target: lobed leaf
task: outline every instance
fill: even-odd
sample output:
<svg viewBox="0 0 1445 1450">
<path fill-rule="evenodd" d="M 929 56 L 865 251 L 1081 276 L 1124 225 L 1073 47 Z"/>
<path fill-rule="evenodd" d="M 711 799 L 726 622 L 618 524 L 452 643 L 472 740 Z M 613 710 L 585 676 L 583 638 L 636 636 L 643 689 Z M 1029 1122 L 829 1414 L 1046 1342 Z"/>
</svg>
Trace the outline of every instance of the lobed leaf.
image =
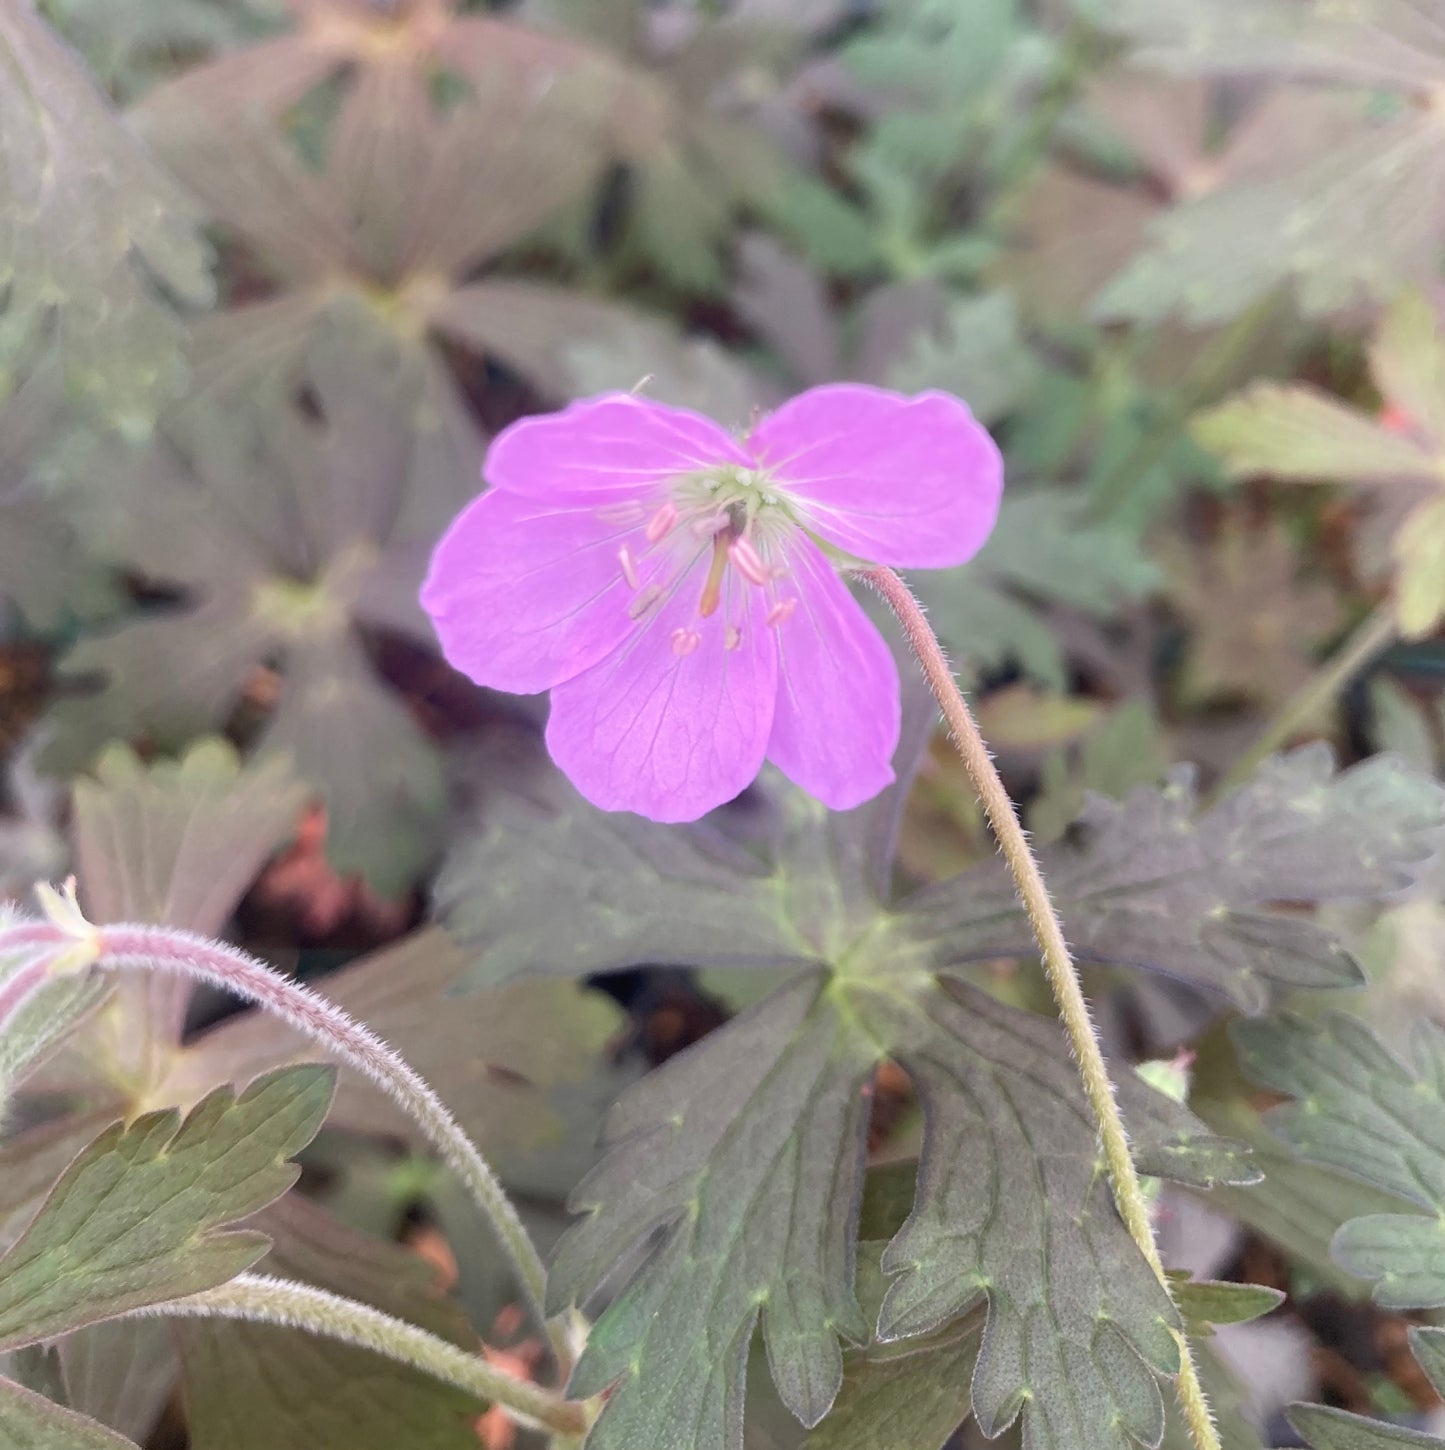
<svg viewBox="0 0 1445 1450">
<path fill-rule="evenodd" d="M 913 1212 L 882 1258 L 891 1280 L 877 1321 L 880 1340 L 928 1334 L 987 1298 L 988 1322 L 973 1385 L 973 1412 L 990 1435 L 1023 1414 L 1029 1443 L 1041 1446 L 1157 1444 L 1164 1408 L 1152 1372 L 1177 1365 L 1173 1306 L 1129 1240 L 1108 1196 L 1091 1121 L 1055 1023 L 1002 1006 L 961 982 L 910 976 L 906 986 L 809 971 L 658 1071 L 621 1099 L 608 1122 L 609 1153 L 577 1189 L 572 1206 L 587 1215 L 560 1245 L 548 1294 L 557 1308 L 596 1292 L 620 1262 L 634 1264 L 629 1285 L 598 1320 L 571 1387 L 579 1395 L 613 1387 L 593 1438 L 597 1447 L 671 1445 L 682 1425 L 689 1445 L 733 1445 L 741 1433 L 743 1369 L 754 1328 L 760 1326 L 775 1384 L 784 1402 L 805 1425 L 816 1424 L 835 1401 L 844 1374 L 838 1336 L 863 1344 L 871 1335 L 854 1292 L 854 1237 L 869 1079 L 884 1054 L 900 1061 L 924 1101 L 927 1125 Z M 1253 1176 L 1228 1145 L 1201 1138 L 1189 1113 L 1141 1084 L 1128 1086 L 1128 1109 L 1151 1166 L 1202 1179 Z"/>
<path fill-rule="evenodd" d="M 1308 918 L 1267 910 L 1272 903 L 1387 897 L 1411 885 L 1440 846 L 1445 792 L 1384 756 L 1336 774 L 1330 754 L 1322 745 L 1274 758 L 1237 790 L 1199 815 L 1192 771 L 1179 768 L 1163 790 L 1137 789 L 1121 803 L 1095 797 L 1063 840 L 1041 852 L 1041 863 L 1074 950 L 1083 959 L 1152 970 L 1223 993 L 1248 1010 L 1264 1006 L 1271 985 L 1334 987 L 1356 981 L 1359 971 L 1336 937 Z M 988 863 L 950 882 L 924 888 L 908 901 L 910 930 L 939 964 L 1029 952 L 1008 876 L 1000 863 Z"/>
<path fill-rule="evenodd" d="M 183 378 L 180 319 L 152 282 L 153 275 L 176 297 L 196 307 L 211 302 L 210 254 L 198 231 L 198 219 L 181 194 L 127 131 L 80 64 L 38 17 L 28 0 L 19 0 L 0 15 L 0 270 L 0 291 L 7 292 L 6 331 L 23 339 L 52 324 L 60 362 L 71 389 L 100 415 L 131 433 L 146 432 L 159 402 L 178 391 Z"/>
<path fill-rule="evenodd" d="M 325 1116 L 333 1087 L 329 1070 L 300 1066 L 262 1077 L 239 1096 L 219 1088 L 182 1119 L 176 1110 L 152 1113 L 106 1130 L 70 1165 L 25 1230 L 0 1260 L 0 1349 L 35 1343 L 124 1312 L 220 1284 L 251 1265 L 265 1252 L 267 1240 L 254 1232 L 224 1228 L 280 1196 L 297 1175 L 285 1160 L 311 1140 Z"/>
</svg>

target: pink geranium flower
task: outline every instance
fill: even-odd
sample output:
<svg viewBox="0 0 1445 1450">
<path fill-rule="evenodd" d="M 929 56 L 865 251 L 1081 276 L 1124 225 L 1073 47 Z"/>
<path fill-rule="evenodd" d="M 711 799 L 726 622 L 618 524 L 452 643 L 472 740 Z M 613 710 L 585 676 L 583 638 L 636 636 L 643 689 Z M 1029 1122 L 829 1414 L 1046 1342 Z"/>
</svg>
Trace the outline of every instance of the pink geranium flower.
<svg viewBox="0 0 1445 1450">
<path fill-rule="evenodd" d="M 463 511 L 437 547 L 422 597 L 450 662 L 479 684 L 518 694 L 552 690 L 547 742 L 554 760 L 590 802 L 664 821 L 691 820 L 738 795 L 768 758 L 806 791 L 836 810 L 857 806 L 887 785 L 899 732 L 899 682 L 892 654 L 838 573 L 858 561 L 923 568 L 957 565 L 972 557 L 993 529 L 1003 470 L 994 442 L 959 400 L 936 391 L 911 398 L 858 384 L 814 388 L 776 410 L 740 441 L 704 416 L 625 394 L 605 395 L 514 424 L 495 438 L 483 469 L 491 488 Z"/>
</svg>

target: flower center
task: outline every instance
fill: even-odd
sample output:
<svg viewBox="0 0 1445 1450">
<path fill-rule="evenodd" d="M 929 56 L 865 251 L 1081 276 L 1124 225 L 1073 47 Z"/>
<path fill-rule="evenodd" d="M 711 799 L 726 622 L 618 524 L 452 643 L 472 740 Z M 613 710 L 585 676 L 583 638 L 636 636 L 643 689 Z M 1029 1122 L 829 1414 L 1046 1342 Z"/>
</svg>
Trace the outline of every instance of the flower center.
<svg viewBox="0 0 1445 1450">
<path fill-rule="evenodd" d="M 796 609 L 797 599 L 780 591 L 779 582 L 786 574 L 786 540 L 801 526 L 788 498 L 764 472 L 735 465 L 725 465 L 672 479 L 662 500 L 649 515 L 641 504 L 631 516 L 643 523 L 642 538 L 622 545 L 618 555 L 620 572 L 634 596 L 628 612 L 638 621 L 651 616 L 706 560 L 697 606 L 698 621 L 712 618 L 722 608 L 725 616 L 724 647 L 730 650 L 742 647 L 747 611 L 742 606 L 746 591 L 733 592 L 728 587 L 731 576 L 766 592 L 769 606 L 763 620 L 768 627 L 780 627 Z M 696 651 L 703 637 L 694 626 L 674 629 L 671 640 L 673 652 L 681 657 Z"/>
</svg>

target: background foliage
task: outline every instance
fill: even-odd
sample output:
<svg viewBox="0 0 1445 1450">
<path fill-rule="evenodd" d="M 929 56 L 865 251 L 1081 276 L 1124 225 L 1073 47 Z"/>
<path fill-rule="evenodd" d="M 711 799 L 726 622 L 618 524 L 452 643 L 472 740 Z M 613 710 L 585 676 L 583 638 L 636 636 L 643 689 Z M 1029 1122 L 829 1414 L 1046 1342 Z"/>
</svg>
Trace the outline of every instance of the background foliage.
<svg viewBox="0 0 1445 1450">
<path fill-rule="evenodd" d="M 551 1296 L 594 1317 L 575 1391 L 613 1390 L 593 1446 L 939 1450 L 1004 1433 L 1035 1447 L 1185 1445 L 1168 1401 L 1175 1324 L 1205 1336 L 1203 1369 L 1230 1449 L 1307 1442 L 1320 1450 L 1420 1445 L 1445 1383 L 1441 1093 L 1445 1010 L 1445 290 L 1445 8 L 1429 0 L 805 0 L 0 0 L 0 898 L 73 868 L 92 920 L 159 922 L 229 939 L 310 980 L 400 1048 L 458 1112 L 555 1258 Z M 802 387 L 836 378 L 963 395 L 1004 446 L 1010 481 L 999 528 L 974 564 L 917 582 L 1037 840 L 1109 1048 L 1180 1292 L 1170 1306 L 1116 1220 L 1027 931 L 962 772 L 914 698 L 894 789 L 860 811 L 833 817 L 772 776 L 698 828 L 662 828 L 585 807 L 537 750 L 541 704 L 478 692 L 442 666 L 415 595 L 431 545 L 477 484 L 486 439 L 514 419 L 605 388 L 635 388 L 738 424 Z M 545 1378 L 490 1241 L 384 1099 L 265 1021 L 167 981 L 48 985 L 0 1048 L 0 1444 L 90 1450 L 508 1449 L 518 1430 L 483 1404 L 355 1349 L 265 1326 L 114 1318 L 254 1265 L 348 1294 Z M 1172 1097 L 1130 1071 L 1188 1051 Z"/>
</svg>

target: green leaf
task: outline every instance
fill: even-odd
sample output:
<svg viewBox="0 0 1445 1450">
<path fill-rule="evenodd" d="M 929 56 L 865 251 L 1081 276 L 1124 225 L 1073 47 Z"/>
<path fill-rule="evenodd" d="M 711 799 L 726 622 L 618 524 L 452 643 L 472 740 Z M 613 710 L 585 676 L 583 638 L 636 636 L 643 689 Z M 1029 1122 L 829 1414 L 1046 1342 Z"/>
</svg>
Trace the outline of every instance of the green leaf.
<svg viewBox="0 0 1445 1450">
<path fill-rule="evenodd" d="M 38 335 L 53 319 L 59 358 L 70 388 L 99 414 L 132 434 L 147 431 L 159 401 L 178 391 L 182 381 L 180 320 L 150 280 L 152 274 L 174 295 L 195 306 L 207 305 L 212 296 L 209 253 L 197 230 L 197 218 L 174 185 L 130 136 L 83 68 L 38 18 L 28 0 L 19 0 L 0 15 L 0 276 L 0 291 L 9 292 L 4 321 L 11 336 Z"/>
<path fill-rule="evenodd" d="M 911 1450 L 940 1450 L 971 1411 L 970 1389 L 984 1330 L 984 1314 L 975 1311 L 931 1335 L 907 1341 L 873 1342 L 845 1353 L 843 1383 L 832 1410 L 804 1441 L 802 1450 L 874 1450 L 881 1445 L 907 1446 Z M 858 1297 L 873 1320 L 888 1283 L 877 1262 L 885 1245 L 876 1242 L 859 1244 Z"/>
<path fill-rule="evenodd" d="M 286 1160 L 311 1140 L 325 1116 L 333 1087 L 329 1069 L 298 1066 L 254 1082 L 239 1098 L 229 1089 L 217 1089 L 182 1120 L 175 1110 L 149 1114 L 103 1132 L 68 1168 L 23 1234 L 0 1260 L 0 1349 L 31 1344 L 145 1305 L 188 1294 L 224 1282 L 253 1264 L 266 1250 L 267 1240 L 254 1232 L 223 1228 L 280 1196 L 297 1176 Z"/>
<path fill-rule="evenodd" d="M 1297 1102 L 1272 1110 L 1265 1118 L 1271 1129 L 1302 1156 L 1364 1180 L 1425 1209 L 1429 1216 L 1375 1213 L 1342 1225 L 1331 1248 L 1346 1269 L 1375 1280 L 1374 1299 L 1392 1309 L 1445 1305 L 1445 1227 L 1440 1216 L 1445 1200 L 1445 1148 L 1440 1139 L 1441 1101 L 1445 1094 L 1445 1033 L 1422 1021 L 1417 1029 L 1413 1065 L 1397 1059 L 1368 1027 L 1354 1019 L 1334 1014 L 1317 1026 L 1292 1017 L 1240 1025 L 1235 1035 L 1244 1068 L 1253 1078 L 1294 1097 Z"/>
<path fill-rule="evenodd" d="M 833 1403 L 843 1378 L 838 1335 L 862 1343 L 871 1333 L 854 1293 L 852 1216 L 861 1182 L 866 1083 L 885 1051 L 910 1073 L 926 1106 L 927 1126 L 914 1210 L 883 1256 L 889 1284 L 878 1325 L 884 1340 L 929 1333 L 988 1298 L 989 1326 L 974 1383 L 974 1412 L 991 1435 L 1023 1413 L 1030 1444 L 1126 1447 L 1133 1436 L 1153 1444 L 1162 1430 L 1162 1403 L 1151 1370 L 1175 1367 L 1174 1310 L 1121 1227 L 1099 1169 L 1094 1131 L 1056 1024 L 1000 1005 L 962 982 L 838 976 L 805 971 L 767 1000 L 657 1071 L 620 1101 L 609 1122 L 610 1152 L 575 1193 L 573 1206 L 587 1215 L 560 1245 L 548 1294 L 556 1306 L 593 1294 L 623 1260 L 657 1235 L 649 1258 L 597 1323 L 572 1384 L 578 1394 L 614 1387 L 593 1438 L 597 1447 L 666 1445 L 677 1424 L 689 1425 L 690 1444 L 720 1447 L 741 1423 L 741 1373 L 754 1326 L 760 1323 L 775 1384 L 802 1423 L 814 1425 Z M 1130 1083 L 1126 1111 L 1152 1169 L 1172 1160 L 1174 1172 L 1210 1177 L 1219 1163 L 1248 1174 L 1223 1146 L 1199 1141 L 1190 1115 L 1140 1083 Z M 1041 1341 L 1028 1328 L 1045 1320 L 1055 1328 Z"/>
<path fill-rule="evenodd" d="M 0 1377 L 0 1442 L 9 1450 L 138 1450 L 133 1442 L 101 1425 L 7 1379 Z"/>
<path fill-rule="evenodd" d="M 1365 1024 L 1341 1014 L 1331 1014 L 1318 1024 L 1290 1015 L 1236 1024 L 1234 1036 L 1242 1068 L 1251 1079 L 1297 1100 L 1270 1110 L 1264 1119 L 1272 1131 L 1308 1161 L 1325 1164 L 1438 1214 L 1445 1199 L 1445 1148 L 1440 1141 L 1440 1101 L 1445 1092 L 1445 1032 L 1423 1021 L 1417 1030 L 1413 1065 L 1396 1057 Z"/>
<path fill-rule="evenodd" d="M 480 827 L 462 836 L 438 879 L 433 896 L 447 924 L 474 955 L 468 981 L 477 985 L 498 983 L 527 972 L 579 976 L 651 962 L 684 959 L 691 965 L 797 966 L 817 959 L 814 950 L 794 932 L 781 913 L 781 884 L 730 840 L 706 827 L 678 830 L 626 813 L 605 813 L 588 806 L 556 771 L 539 765 L 534 750 L 511 743 L 489 757 Z"/>
<path fill-rule="evenodd" d="M 1211 1326 L 1248 1322 L 1267 1314 L 1280 1305 L 1286 1296 L 1282 1291 L 1258 1285 L 1219 1281 L 1183 1279 L 1173 1282 L 1172 1293 L 1191 1335 L 1208 1334 Z"/>
<path fill-rule="evenodd" d="M 1385 429 L 1356 410 L 1307 386 L 1256 385 L 1240 396 L 1197 417 L 1192 428 L 1197 441 L 1223 459 L 1231 472 L 1241 477 L 1258 474 L 1303 481 L 1380 482 L 1414 478 L 1431 473 L 1437 465 L 1432 455 L 1406 436 Z"/>
</svg>

